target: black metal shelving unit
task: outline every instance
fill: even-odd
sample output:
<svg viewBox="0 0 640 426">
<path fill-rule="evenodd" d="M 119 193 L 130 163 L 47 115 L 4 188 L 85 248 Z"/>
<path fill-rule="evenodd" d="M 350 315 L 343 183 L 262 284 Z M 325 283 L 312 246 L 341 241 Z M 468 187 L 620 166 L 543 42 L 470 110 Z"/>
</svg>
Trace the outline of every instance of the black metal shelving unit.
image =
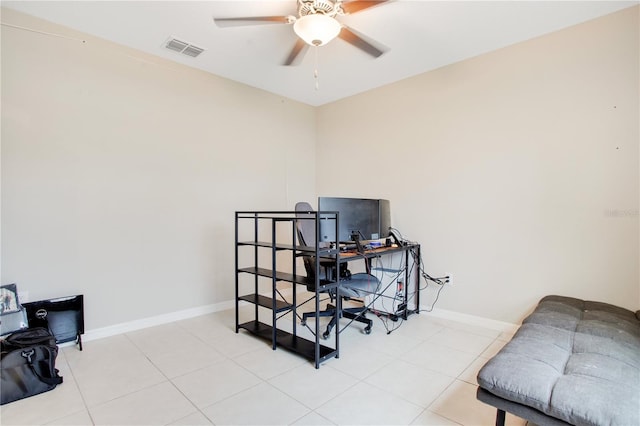
<svg viewBox="0 0 640 426">
<path fill-rule="evenodd" d="M 327 260 L 339 263 L 340 253 L 338 249 L 303 246 L 297 244 L 296 231 L 297 222 L 301 220 L 313 220 L 316 228 L 316 235 L 319 235 L 319 220 L 331 220 L 336 227 L 337 236 L 338 218 L 336 212 L 306 212 L 302 213 L 293 211 L 237 211 L 235 215 L 235 313 L 236 334 L 242 329 L 254 335 L 270 341 L 274 350 L 279 347 L 287 349 L 314 362 L 317 369 L 322 361 L 339 356 L 339 332 L 334 332 L 333 346 L 327 339 L 320 344 L 320 323 L 319 318 L 321 294 L 338 286 L 338 281 L 319 279 L 317 274 L 313 281 L 297 270 L 297 259 L 302 256 L 314 256 L 316 263 L 316 271 L 320 271 L 320 258 L 325 266 Z M 296 287 L 302 284 L 316 293 L 313 297 L 315 306 L 315 328 L 312 332 L 314 341 L 298 335 L 298 304 Z M 247 321 L 240 321 L 239 307 L 242 301 L 254 305 L 253 318 Z M 240 265 L 241 250 L 252 250 L 253 257 L 249 265 Z M 291 283 L 291 294 L 287 299 L 277 287 L 278 282 Z M 292 315 L 292 324 L 288 331 L 277 326 L 290 311 Z M 271 324 L 267 324 L 259 319 L 261 309 L 271 311 Z M 289 253 L 288 262 L 279 261 L 281 252 Z M 245 275 L 253 278 L 253 285 L 247 286 Z M 240 234 L 244 236 L 250 235 L 249 239 L 239 239 Z M 270 232 L 270 237 L 265 240 L 264 235 Z M 271 267 L 259 266 L 269 262 Z M 247 287 L 252 287 L 246 295 Z"/>
</svg>

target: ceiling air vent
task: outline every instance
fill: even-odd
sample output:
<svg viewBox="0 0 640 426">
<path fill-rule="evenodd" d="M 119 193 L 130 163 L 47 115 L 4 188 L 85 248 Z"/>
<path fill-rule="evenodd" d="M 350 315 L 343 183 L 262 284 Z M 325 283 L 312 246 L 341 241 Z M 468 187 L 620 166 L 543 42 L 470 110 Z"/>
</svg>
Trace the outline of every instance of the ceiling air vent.
<svg viewBox="0 0 640 426">
<path fill-rule="evenodd" d="M 171 38 L 164 44 L 167 49 L 175 51 L 191 57 L 196 57 L 202 53 L 204 49 L 183 41 L 179 40 L 175 38 Z"/>
</svg>

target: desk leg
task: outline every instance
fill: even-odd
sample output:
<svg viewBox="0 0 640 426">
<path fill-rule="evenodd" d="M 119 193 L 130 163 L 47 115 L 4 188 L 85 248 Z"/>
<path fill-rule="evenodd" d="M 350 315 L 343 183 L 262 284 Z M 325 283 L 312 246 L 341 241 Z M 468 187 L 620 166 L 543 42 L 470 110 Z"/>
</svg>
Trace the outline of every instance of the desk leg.
<svg viewBox="0 0 640 426">
<path fill-rule="evenodd" d="M 336 291 L 336 313 L 335 313 L 337 320 L 335 325 L 335 329 L 334 331 L 336 335 L 335 336 L 336 354 L 335 358 L 339 358 L 339 347 L 340 325 L 340 319 L 342 316 L 342 297 L 340 297 L 339 287 Z"/>
<path fill-rule="evenodd" d="M 419 313 L 420 309 L 420 260 L 421 256 L 420 251 L 420 244 L 418 246 L 411 250 L 412 255 L 414 264 L 414 267 L 416 267 L 415 278 L 415 284 L 414 282 L 415 287 L 414 291 L 415 297 L 415 309 L 414 313 Z"/>
</svg>

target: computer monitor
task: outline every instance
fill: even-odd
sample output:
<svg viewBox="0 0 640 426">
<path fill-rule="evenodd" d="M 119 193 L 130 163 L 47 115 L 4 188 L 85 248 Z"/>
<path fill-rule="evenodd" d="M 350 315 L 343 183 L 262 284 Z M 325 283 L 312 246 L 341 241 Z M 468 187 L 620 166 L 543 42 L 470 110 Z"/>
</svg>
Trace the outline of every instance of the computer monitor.
<svg viewBox="0 0 640 426">
<path fill-rule="evenodd" d="M 335 220 L 328 215 L 320 215 L 320 242 L 342 242 L 383 239 L 389 236 L 389 229 L 391 225 L 389 200 L 379 199 L 370 199 L 327 197 L 318 197 L 318 211 L 335 211 L 339 213 L 338 220 L 339 225 L 337 239 L 335 234 L 336 230 Z"/>
</svg>

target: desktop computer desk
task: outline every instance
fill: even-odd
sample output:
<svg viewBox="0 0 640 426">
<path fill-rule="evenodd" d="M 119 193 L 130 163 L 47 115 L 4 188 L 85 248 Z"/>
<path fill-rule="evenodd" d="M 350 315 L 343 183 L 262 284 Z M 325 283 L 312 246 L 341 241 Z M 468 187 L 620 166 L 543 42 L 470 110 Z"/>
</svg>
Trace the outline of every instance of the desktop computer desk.
<svg viewBox="0 0 640 426">
<path fill-rule="evenodd" d="M 342 264 L 364 259 L 373 275 L 381 278 L 381 284 L 377 292 L 371 295 L 367 303 L 368 309 L 378 315 L 384 315 L 394 319 L 402 318 L 406 320 L 410 314 L 419 313 L 420 299 L 420 244 L 414 243 L 406 243 L 402 245 L 385 246 L 363 249 L 360 253 L 356 250 L 340 251 L 338 263 Z M 392 268 L 383 265 L 387 261 L 394 257 L 400 256 L 400 262 L 396 267 Z M 377 259 L 382 266 L 378 268 L 372 264 Z M 395 303 L 390 306 L 386 302 L 392 299 Z M 388 311 L 391 306 L 393 312 Z"/>
<path fill-rule="evenodd" d="M 303 218 L 298 211 L 236 211 L 235 219 L 235 331 L 244 330 L 271 343 L 272 348 L 282 347 L 313 361 L 317 369 L 321 362 L 339 355 L 339 332 L 333 333 L 330 340 L 320 342 L 319 319 L 321 294 L 334 291 L 340 286 L 340 279 L 321 279 L 320 274 L 310 277 L 299 266 L 300 257 L 313 257 L 318 263 L 326 258 L 327 264 L 316 266 L 330 268 L 337 273 L 347 265 L 355 270 L 363 265 L 370 265 L 372 273 L 382 281 L 382 285 L 365 298 L 365 307 L 379 316 L 386 315 L 393 320 L 406 319 L 411 314 L 419 312 L 419 283 L 421 275 L 420 245 L 408 243 L 364 249 L 359 252 L 345 252 L 336 248 L 300 245 L 296 237 L 297 226 L 300 220 L 312 220 L 317 229 L 320 212 L 307 212 Z M 298 332 L 301 307 L 309 302 L 314 304 L 315 330 L 307 326 L 313 336 Z M 376 301 L 394 300 L 389 310 L 376 306 Z M 305 296 L 298 300 L 296 288 L 300 285 L 306 286 Z M 339 318 L 342 310 L 340 301 L 336 309 Z M 385 290 L 392 292 L 388 300 Z M 249 308 L 240 312 L 240 305 Z M 333 216 L 337 223 L 337 212 Z M 390 283 L 385 285 L 385 281 L 391 279 Z"/>
</svg>

